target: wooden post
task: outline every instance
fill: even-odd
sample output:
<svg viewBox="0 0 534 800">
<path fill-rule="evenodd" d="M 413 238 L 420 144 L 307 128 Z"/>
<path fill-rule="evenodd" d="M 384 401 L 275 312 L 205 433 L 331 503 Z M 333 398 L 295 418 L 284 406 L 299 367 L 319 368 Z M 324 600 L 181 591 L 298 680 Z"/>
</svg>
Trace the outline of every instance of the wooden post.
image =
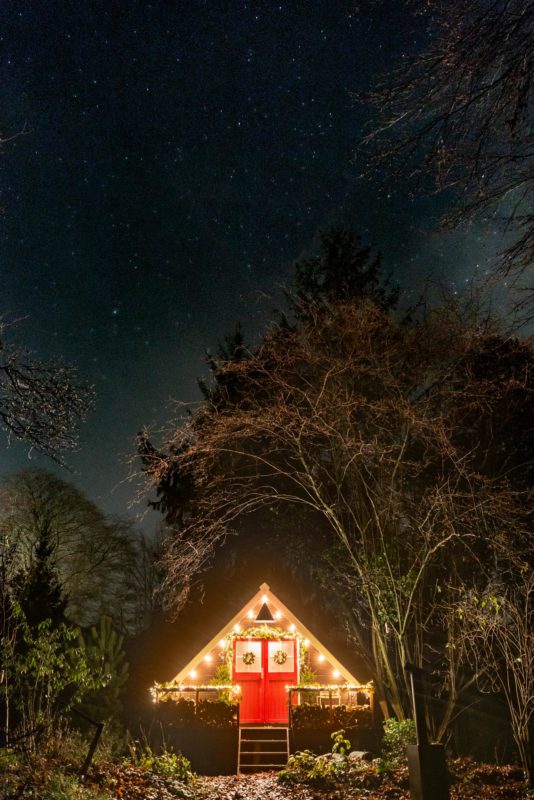
<svg viewBox="0 0 534 800">
<path fill-rule="evenodd" d="M 406 664 L 405 669 L 410 675 L 415 725 L 417 738 L 417 745 L 407 745 L 410 793 L 412 800 L 449 800 L 449 780 L 443 744 L 429 744 L 425 715 L 424 670 L 412 664 Z"/>
<path fill-rule="evenodd" d="M 91 764 L 93 756 L 104 728 L 104 723 L 100 722 L 102 723 L 97 723 L 95 733 L 80 773 L 83 776 L 85 776 Z"/>
<path fill-rule="evenodd" d="M 290 687 L 288 690 L 288 724 L 291 729 L 292 723 L 292 691 L 293 691 Z"/>
<path fill-rule="evenodd" d="M 74 712 L 94 726 L 96 730 L 94 736 L 83 764 L 80 770 L 80 774 L 83 778 L 85 776 L 89 768 L 104 727 L 104 722 L 97 722 L 87 715 L 77 709 L 73 709 Z"/>
<path fill-rule="evenodd" d="M 426 726 L 425 711 L 425 698 L 426 694 L 425 687 L 425 678 L 424 671 L 412 664 L 406 664 L 405 670 L 409 673 L 410 677 L 416 734 L 418 744 L 424 746 L 428 744 L 428 735 Z"/>
</svg>

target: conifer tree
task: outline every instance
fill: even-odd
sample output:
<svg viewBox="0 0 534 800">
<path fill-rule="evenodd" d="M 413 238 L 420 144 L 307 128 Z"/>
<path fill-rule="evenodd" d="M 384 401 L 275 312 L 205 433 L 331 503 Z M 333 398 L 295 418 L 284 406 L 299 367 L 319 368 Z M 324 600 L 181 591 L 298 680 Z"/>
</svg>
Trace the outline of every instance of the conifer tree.
<svg viewBox="0 0 534 800">
<path fill-rule="evenodd" d="M 86 694 L 78 709 L 93 719 L 101 721 L 117 717 L 121 710 L 121 694 L 128 679 L 129 669 L 123 648 L 124 637 L 114 630 L 110 617 L 102 616 L 99 623 L 83 634 L 79 633 L 79 643 L 81 648 L 85 653 L 89 669 L 99 686 Z"/>
<path fill-rule="evenodd" d="M 29 627 L 35 628 L 45 620 L 50 619 L 52 628 L 58 627 L 64 620 L 67 599 L 64 595 L 59 579 L 54 557 L 55 553 L 55 548 L 51 540 L 49 525 L 45 523 L 41 526 L 28 572 L 19 572 L 16 581 L 16 595 Z"/>
</svg>

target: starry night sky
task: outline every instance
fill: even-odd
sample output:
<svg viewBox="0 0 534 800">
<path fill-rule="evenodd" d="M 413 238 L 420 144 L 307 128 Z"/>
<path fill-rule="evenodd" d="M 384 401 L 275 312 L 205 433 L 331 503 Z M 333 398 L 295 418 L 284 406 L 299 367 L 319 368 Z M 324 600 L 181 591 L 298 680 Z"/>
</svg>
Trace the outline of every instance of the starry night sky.
<svg viewBox="0 0 534 800">
<path fill-rule="evenodd" d="M 7 320 L 20 320 L 13 334 L 44 358 L 55 355 L 78 365 L 82 378 L 96 385 L 97 407 L 83 428 L 79 452 L 67 458 L 73 474 L 62 472 L 107 511 L 124 514 L 133 491 L 124 481 L 137 430 L 146 424 L 159 425 L 170 416 L 170 399 L 197 400 L 196 377 L 205 372 L 204 354 L 241 322 L 251 343 L 281 303 L 281 287 L 291 282 L 293 261 L 311 245 L 315 230 L 328 224 L 344 224 L 361 233 L 385 253 L 385 269 L 414 297 L 430 275 L 460 289 L 498 246 L 491 232 L 479 229 L 445 238 L 427 233 L 444 200 L 410 200 L 405 184 L 361 183 L 354 153 L 369 113 L 352 98 L 377 76 L 426 40 L 399 0 L 359 3 L 334 0 L 277 3 L 270 0 L 165 0 L 157 3 L 138 0 L 3 0 L 0 6 L 0 133 L 5 137 L 27 130 L 0 151 L 0 228 L 1 310 Z M 16 443 L 1 452 L 0 469 L 3 473 L 33 464 L 49 468 L 51 463 L 34 456 L 29 463 L 26 446 Z"/>
</svg>

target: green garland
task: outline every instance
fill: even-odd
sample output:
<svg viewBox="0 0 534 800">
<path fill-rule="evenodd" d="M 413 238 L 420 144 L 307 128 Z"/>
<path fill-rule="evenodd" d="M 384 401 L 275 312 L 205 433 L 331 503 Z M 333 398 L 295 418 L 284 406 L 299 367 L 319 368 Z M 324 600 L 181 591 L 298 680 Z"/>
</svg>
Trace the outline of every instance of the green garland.
<svg viewBox="0 0 534 800">
<path fill-rule="evenodd" d="M 252 627 L 240 633 L 234 633 L 231 638 L 244 638 L 267 639 L 292 639 L 297 637 L 295 632 L 292 633 L 280 628 L 274 627 L 261 627 Z"/>
</svg>

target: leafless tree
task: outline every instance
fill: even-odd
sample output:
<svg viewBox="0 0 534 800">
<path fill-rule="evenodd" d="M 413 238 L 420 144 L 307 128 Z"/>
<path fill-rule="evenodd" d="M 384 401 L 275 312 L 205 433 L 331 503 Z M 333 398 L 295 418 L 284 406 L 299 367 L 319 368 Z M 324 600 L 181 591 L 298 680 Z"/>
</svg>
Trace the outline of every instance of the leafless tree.
<svg viewBox="0 0 534 800">
<path fill-rule="evenodd" d="M 313 312 L 297 330 L 274 331 L 248 360 L 228 363 L 228 384 L 243 387 L 237 402 L 194 412 L 172 431 L 166 457 L 159 451 L 147 471 L 157 486 L 176 468 L 194 485 L 196 503 L 166 547 L 163 561 L 166 571 L 164 587 L 169 605 L 177 610 L 185 601 L 192 582 L 242 517 L 264 507 L 296 507 L 307 513 L 306 526 L 326 528 L 336 549 L 336 570 L 353 587 L 354 615 L 364 646 L 372 655 L 375 679 L 389 709 L 402 719 L 410 710 L 402 665 L 408 661 L 428 666 L 435 663 L 435 643 L 442 636 L 441 660 L 447 660 L 446 636 L 440 611 L 452 564 L 472 564 L 480 542 L 502 527 L 522 525 L 514 492 L 479 473 L 470 443 L 464 445 L 457 435 L 458 422 L 477 398 L 475 384 L 464 383 L 461 390 L 453 378 L 455 365 L 467 356 L 485 331 L 463 325 L 453 314 L 437 313 L 418 325 L 401 325 L 369 302 L 331 307 L 328 314 Z M 484 396 L 478 408 L 480 413 L 490 400 Z M 455 692 L 461 691 L 461 677 L 458 673 Z"/>
<path fill-rule="evenodd" d="M 513 733 L 528 785 L 534 787 L 534 767 L 532 734 L 534 717 L 534 576 L 531 544 L 527 543 L 521 548 L 521 539 L 516 532 L 507 532 L 497 538 L 495 545 L 495 568 L 482 592 L 476 588 L 467 593 L 457 607 L 457 611 L 463 622 L 463 633 L 466 650 L 470 657 L 482 688 L 501 692 L 505 699 L 510 715 Z"/>
<path fill-rule="evenodd" d="M 501 273 L 522 286 L 531 302 L 533 288 L 529 278 L 534 258 L 534 214 L 532 210 L 534 171 L 533 99 L 534 95 L 534 0 L 414 0 L 411 7 L 427 17 L 427 44 L 417 56 L 404 58 L 389 75 L 379 81 L 366 98 L 376 109 L 378 120 L 362 143 L 362 150 L 370 159 L 370 171 L 390 164 L 396 176 L 433 178 L 436 190 L 455 189 L 457 206 L 443 220 L 451 226 L 482 216 L 500 218 L 513 238 L 500 263 Z"/>
<path fill-rule="evenodd" d="M 79 382 L 75 368 L 54 363 L 38 361 L 29 351 L 11 344 L 6 339 L 5 326 L 0 325 L 0 424 L 10 437 L 14 437 L 25 442 L 61 465 L 64 451 L 73 449 L 77 444 L 77 425 L 85 418 L 92 405 L 93 389 Z"/>
</svg>

